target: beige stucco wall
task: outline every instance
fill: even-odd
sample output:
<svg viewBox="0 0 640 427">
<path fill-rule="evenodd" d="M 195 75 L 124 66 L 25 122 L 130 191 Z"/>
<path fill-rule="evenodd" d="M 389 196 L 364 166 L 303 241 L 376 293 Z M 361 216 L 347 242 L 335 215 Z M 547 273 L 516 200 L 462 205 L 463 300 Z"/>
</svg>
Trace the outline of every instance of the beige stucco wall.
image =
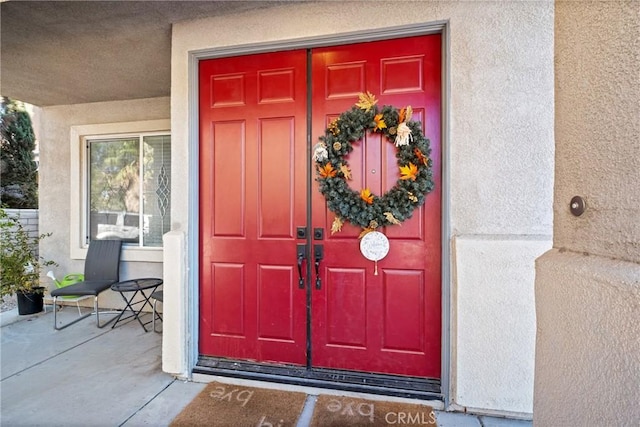
<svg viewBox="0 0 640 427">
<path fill-rule="evenodd" d="M 540 426 L 612 425 L 636 426 L 640 416 L 640 234 L 640 2 L 568 2 L 562 1 L 555 4 L 556 146 L 554 248 L 537 261 L 536 290 L 537 331 L 534 404 L 534 425 Z M 569 212 L 569 201 L 576 194 L 586 199 L 587 211 L 577 218 Z"/>
<path fill-rule="evenodd" d="M 556 4 L 556 54 L 556 185 L 554 211 L 554 246 L 582 252 L 640 263 L 640 229 L 638 222 L 640 211 L 640 92 L 640 2 L 607 2 L 582 5 L 564 1 Z M 587 211 L 579 218 L 574 217 L 567 208 L 572 197 L 578 195 L 586 199 Z"/>
<path fill-rule="evenodd" d="M 374 2 L 326 2 L 286 5 L 281 7 L 178 24 L 173 26 L 172 65 L 173 204 L 174 230 L 184 232 L 189 246 L 198 237 L 189 233 L 189 206 L 194 206 L 193 194 L 179 189 L 188 188 L 189 145 L 198 137 L 189 128 L 190 95 L 195 83 L 189 81 L 189 51 L 314 37 L 448 20 L 450 40 L 448 56 L 450 85 L 446 105 L 450 120 L 445 126 L 446 141 L 445 178 L 451 190 L 443 195 L 451 208 L 445 220 L 451 228 L 443 249 L 450 258 L 449 271 L 451 279 L 443 285 L 451 294 L 451 408 L 484 412 L 498 412 L 529 416 L 532 410 L 534 325 L 533 275 L 534 259 L 551 246 L 553 165 L 553 5 L 548 2 Z M 163 354 L 164 366 L 183 376 L 189 369 L 182 352 L 189 345 L 193 362 L 198 348 L 190 341 L 197 331 L 191 330 L 163 336 L 171 344 Z M 185 281 L 172 285 L 181 287 L 176 303 L 165 304 L 165 314 L 191 323 L 183 307 L 197 284 Z M 174 265 L 165 262 L 165 271 L 175 269 L 182 258 L 176 255 Z M 483 324 L 482 334 L 474 334 L 477 324 Z M 188 269 L 194 269 L 196 260 L 188 260 Z"/>
<path fill-rule="evenodd" d="M 40 215 L 40 229 L 42 233 L 52 232 L 52 236 L 41 243 L 41 252 L 45 258 L 54 260 L 60 264 L 53 269 L 58 278 L 73 272 L 82 272 L 84 268 L 84 260 L 72 259 L 70 251 L 71 247 L 71 214 L 72 198 L 79 198 L 79 194 L 71 194 L 72 185 L 70 180 L 72 168 L 81 168 L 77 159 L 71 159 L 70 135 L 72 126 L 126 122 L 169 118 L 169 97 L 139 100 L 58 106 L 37 109 L 34 127 L 40 144 L 39 195 Z M 146 277 L 162 277 L 162 264 L 146 262 L 122 262 L 121 267 L 121 278 Z M 106 307 L 119 307 L 123 304 L 120 296 L 114 293 L 106 292 L 100 298 L 100 305 Z"/>
</svg>

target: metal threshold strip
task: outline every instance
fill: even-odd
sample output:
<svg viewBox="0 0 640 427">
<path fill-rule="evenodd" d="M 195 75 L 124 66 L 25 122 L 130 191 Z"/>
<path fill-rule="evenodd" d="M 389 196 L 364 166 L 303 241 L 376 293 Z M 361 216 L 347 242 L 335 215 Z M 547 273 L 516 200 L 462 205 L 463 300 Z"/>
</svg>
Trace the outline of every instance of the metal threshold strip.
<svg viewBox="0 0 640 427">
<path fill-rule="evenodd" d="M 419 378 L 322 368 L 316 368 L 308 369 L 302 366 L 256 363 L 204 356 L 200 356 L 192 373 L 205 374 L 289 384 L 303 386 L 341 390 L 424 400 L 443 400 L 440 381 L 436 379 Z"/>
</svg>

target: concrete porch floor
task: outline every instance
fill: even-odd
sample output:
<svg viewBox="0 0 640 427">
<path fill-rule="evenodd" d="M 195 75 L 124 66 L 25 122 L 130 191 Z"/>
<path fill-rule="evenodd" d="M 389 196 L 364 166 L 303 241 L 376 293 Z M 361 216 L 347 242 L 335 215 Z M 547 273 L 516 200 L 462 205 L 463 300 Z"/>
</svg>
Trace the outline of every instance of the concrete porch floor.
<svg viewBox="0 0 640 427">
<path fill-rule="evenodd" d="M 308 426 L 319 390 L 215 377 L 197 376 L 196 380 L 205 382 L 184 382 L 161 371 L 161 334 L 151 332 L 145 333 L 136 321 L 122 324 L 114 328 L 97 329 L 94 318 L 88 318 L 61 331 L 53 330 L 53 314 L 49 312 L 30 316 L 18 316 L 15 309 L 0 314 L 0 374 L 0 426 L 14 427 L 25 426 L 168 426 L 173 418 L 204 388 L 207 380 L 236 383 L 260 387 L 300 390 L 308 394 L 307 402 L 298 423 L 298 427 Z M 527 421 L 436 411 L 439 427 L 530 427 L 532 423 Z M 67 307 L 57 315 L 64 321 L 78 314 L 75 307 Z M 334 394 L 349 394 L 333 391 L 325 391 Z"/>
</svg>

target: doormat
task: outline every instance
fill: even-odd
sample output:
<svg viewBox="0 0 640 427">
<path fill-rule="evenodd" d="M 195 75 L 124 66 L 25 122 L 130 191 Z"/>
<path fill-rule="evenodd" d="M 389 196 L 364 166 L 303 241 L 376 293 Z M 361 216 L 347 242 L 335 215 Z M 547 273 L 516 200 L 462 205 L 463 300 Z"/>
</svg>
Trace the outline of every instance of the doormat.
<svg viewBox="0 0 640 427">
<path fill-rule="evenodd" d="M 360 399 L 343 396 L 320 395 L 316 403 L 310 426 L 314 427 L 363 426 L 378 427 L 387 426 L 437 426 L 435 414 L 431 406 L 424 405 Z"/>
<path fill-rule="evenodd" d="M 287 427 L 296 425 L 306 399 L 306 394 L 302 393 L 249 387 L 212 382 L 190 402 L 176 418 L 171 422 L 170 426 L 175 427 L 200 426 L 242 427 L 247 426 L 272 426 Z"/>
</svg>

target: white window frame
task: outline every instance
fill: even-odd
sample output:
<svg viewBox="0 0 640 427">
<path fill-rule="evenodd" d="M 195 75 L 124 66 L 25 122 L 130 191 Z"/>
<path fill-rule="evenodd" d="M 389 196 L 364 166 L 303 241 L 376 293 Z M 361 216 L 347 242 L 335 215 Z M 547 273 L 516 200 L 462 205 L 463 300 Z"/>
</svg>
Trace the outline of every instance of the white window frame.
<svg viewBox="0 0 640 427">
<path fill-rule="evenodd" d="M 88 247 L 86 240 L 88 220 L 88 161 L 87 140 L 95 139 L 118 138 L 147 133 L 164 133 L 170 135 L 170 120 L 166 119 L 155 120 L 72 126 L 70 134 L 71 159 L 70 166 L 71 190 L 70 205 L 70 246 L 72 259 L 85 259 Z M 122 261 L 145 262 L 163 262 L 163 247 L 147 247 L 123 245 L 122 254 Z"/>
</svg>

